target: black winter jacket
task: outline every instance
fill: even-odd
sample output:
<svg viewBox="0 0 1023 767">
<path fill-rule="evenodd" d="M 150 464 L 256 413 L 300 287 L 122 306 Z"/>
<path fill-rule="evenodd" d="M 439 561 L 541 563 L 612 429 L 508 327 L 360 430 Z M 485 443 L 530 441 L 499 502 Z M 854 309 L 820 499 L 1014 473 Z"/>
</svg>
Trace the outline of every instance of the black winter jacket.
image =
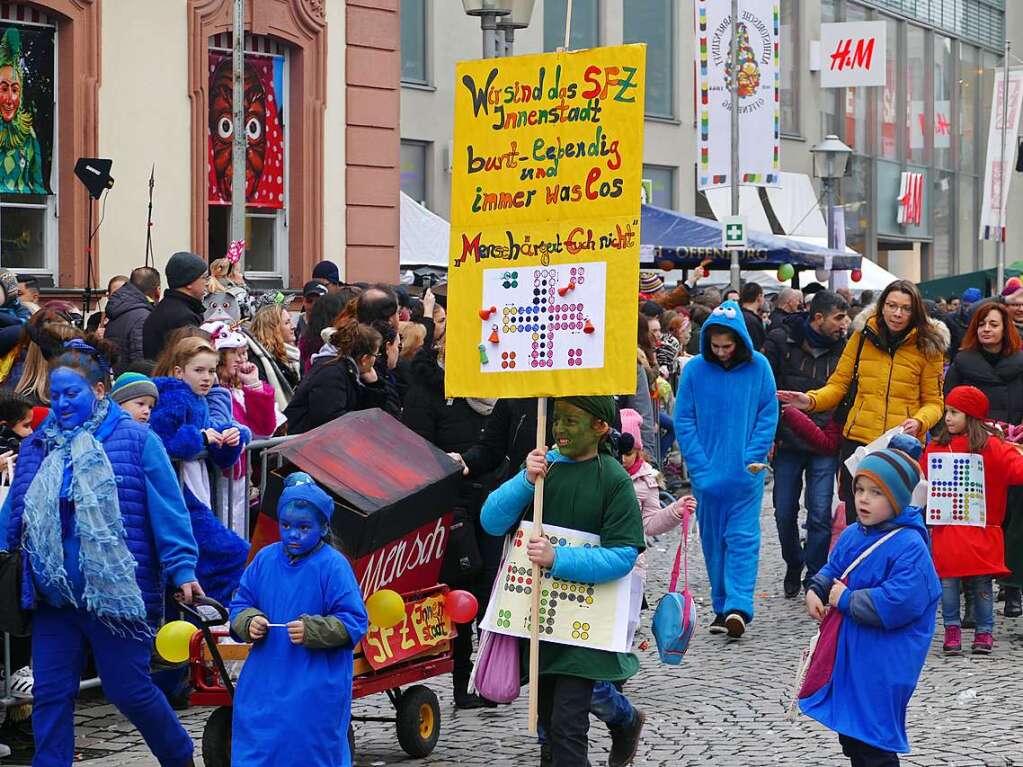
<svg viewBox="0 0 1023 767">
<path fill-rule="evenodd" d="M 762 319 L 759 314 L 743 307 L 742 312 L 745 323 L 752 343 L 755 351 L 761 351 L 766 338 L 766 330 Z"/>
<path fill-rule="evenodd" d="M 461 455 L 473 476 L 488 473 L 501 467 L 503 462 L 508 458 L 506 469 L 500 479 L 505 479 L 524 465 L 526 456 L 536 447 L 537 413 L 537 399 L 533 398 L 499 399 L 487 422 L 482 435 L 478 442 Z M 553 441 L 553 400 L 548 400 L 546 433 L 549 446 Z"/>
<path fill-rule="evenodd" d="M 133 283 L 129 282 L 108 298 L 105 311 L 108 322 L 105 331 L 105 338 L 117 346 L 120 353 L 117 365 L 113 367 L 117 376 L 136 361 L 144 358 L 143 330 L 145 322 L 155 307 L 146 296 Z"/>
<path fill-rule="evenodd" d="M 164 294 L 163 298 L 144 321 L 143 332 L 143 352 L 146 359 L 155 360 L 163 349 L 168 335 L 171 331 L 181 327 L 190 326 L 199 327 L 203 321 L 204 308 L 202 302 L 178 290 L 171 290 Z"/>
<path fill-rule="evenodd" d="M 379 407 L 383 409 L 387 399 L 387 390 L 380 379 L 372 384 L 361 383 L 354 361 L 348 358 L 339 361 L 329 360 L 318 361 L 302 379 L 284 414 L 288 422 L 288 434 L 303 433 L 329 422 L 349 412 Z"/>
<path fill-rule="evenodd" d="M 487 418 L 473 409 L 463 397 L 447 399 L 444 393 L 444 371 L 437 363 L 437 351 L 424 349 L 418 351 L 412 360 L 410 386 L 406 395 L 402 420 L 406 426 L 444 451 L 461 453 L 469 449 L 481 439 Z"/>
<path fill-rule="evenodd" d="M 1023 350 L 1005 358 L 1000 358 L 994 366 L 978 350 L 964 350 L 957 354 L 947 370 L 944 387 L 945 394 L 958 385 L 971 385 L 981 390 L 989 399 L 989 418 L 1013 424 L 1020 424 L 1023 420 Z"/>
<path fill-rule="evenodd" d="M 847 343 L 844 339 L 827 348 L 812 347 L 805 341 L 805 312 L 789 315 L 781 327 L 768 333 L 763 349 L 773 371 L 778 389 L 805 392 L 823 387 L 837 366 Z M 811 448 L 779 419 L 778 446 L 784 448 L 812 452 Z M 822 429 L 831 418 L 831 411 L 819 413 L 807 413 Z"/>
</svg>

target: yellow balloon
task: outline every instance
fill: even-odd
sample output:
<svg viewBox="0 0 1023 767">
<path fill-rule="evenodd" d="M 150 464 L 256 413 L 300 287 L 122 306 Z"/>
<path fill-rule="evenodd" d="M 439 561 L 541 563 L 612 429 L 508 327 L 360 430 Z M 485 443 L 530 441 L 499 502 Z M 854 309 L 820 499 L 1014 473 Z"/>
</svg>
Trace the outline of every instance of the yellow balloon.
<svg viewBox="0 0 1023 767">
<path fill-rule="evenodd" d="M 159 629 L 155 641 L 157 653 L 162 659 L 170 663 L 183 663 L 189 659 L 189 646 L 192 636 L 198 631 L 197 627 L 186 621 L 177 620 L 169 622 Z"/>
<path fill-rule="evenodd" d="M 382 589 L 372 594 L 366 601 L 367 611 L 370 623 L 380 628 L 390 628 L 402 622 L 405 617 L 405 604 L 399 593 L 389 589 Z"/>
</svg>

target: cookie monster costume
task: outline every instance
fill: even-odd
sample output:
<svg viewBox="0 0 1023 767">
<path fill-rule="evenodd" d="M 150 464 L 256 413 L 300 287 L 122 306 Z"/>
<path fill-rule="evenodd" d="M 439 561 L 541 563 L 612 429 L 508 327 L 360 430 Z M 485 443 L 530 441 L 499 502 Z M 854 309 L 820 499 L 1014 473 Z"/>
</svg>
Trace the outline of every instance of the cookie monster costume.
<svg viewBox="0 0 1023 767">
<path fill-rule="evenodd" d="M 728 300 L 715 309 L 702 328 L 700 342 L 701 354 L 686 365 L 679 384 L 675 417 L 676 436 L 692 480 L 693 492 L 698 501 L 698 521 L 703 552 L 711 586 L 714 611 L 719 618 L 738 611 L 748 621 L 753 619 L 753 594 L 757 572 L 760 541 L 760 514 L 765 474 L 754 474 L 746 469 L 750 464 L 766 462 L 775 434 L 778 417 L 775 382 L 768 360 L 753 348 L 739 304 Z M 731 330 L 737 340 L 735 352 L 727 363 L 722 363 L 711 351 L 710 336 L 721 329 Z"/>
</svg>

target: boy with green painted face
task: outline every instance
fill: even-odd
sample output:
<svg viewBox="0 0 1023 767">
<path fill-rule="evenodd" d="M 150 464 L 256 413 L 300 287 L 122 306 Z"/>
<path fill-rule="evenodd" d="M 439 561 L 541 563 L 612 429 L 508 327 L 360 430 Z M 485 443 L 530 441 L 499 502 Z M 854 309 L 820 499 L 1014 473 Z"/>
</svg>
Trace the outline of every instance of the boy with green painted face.
<svg viewBox="0 0 1023 767">
<path fill-rule="evenodd" d="M 562 397 L 554 402 L 554 450 L 530 452 L 524 469 L 492 493 L 482 509 L 481 523 L 488 534 L 504 535 L 523 519 L 531 520 L 535 481 L 544 475 L 544 523 L 599 535 L 602 545 L 590 548 L 552 546 L 545 538 L 532 537 L 526 550 L 530 561 L 550 570 L 553 578 L 602 584 L 628 575 L 645 543 L 638 502 L 628 473 L 610 454 L 607 437 L 616 412 L 613 397 Z M 545 642 L 540 644 L 539 722 L 550 744 L 553 767 L 585 767 L 587 760 L 589 715 L 595 681 L 622 682 L 638 672 L 638 660 L 632 653 L 619 653 Z"/>
</svg>

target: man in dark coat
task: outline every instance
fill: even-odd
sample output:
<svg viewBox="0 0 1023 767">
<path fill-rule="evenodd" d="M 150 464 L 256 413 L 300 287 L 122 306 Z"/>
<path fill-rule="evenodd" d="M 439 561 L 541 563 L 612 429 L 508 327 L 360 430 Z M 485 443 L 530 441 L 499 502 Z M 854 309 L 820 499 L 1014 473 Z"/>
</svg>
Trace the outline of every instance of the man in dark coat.
<svg viewBox="0 0 1023 767">
<path fill-rule="evenodd" d="M 118 362 L 114 369 L 116 375 L 121 375 L 132 363 L 145 358 L 143 346 L 143 330 L 144 324 L 160 297 L 160 274 L 155 268 L 143 266 L 133 270 L 128 282 L 108 297 L 105 311 L 108 322 L 105 332 L 105 338 L 116 345 L 120 353 Z"/>
<path fill-rule="evenodd" d="M 834 478 L 838 465 L 838 455 L 821 455 L 813 450 L 780 419 L 773 464 L 774 470 L 773 500 L 777 527 L 783 555 L 787 566 L 784 582 L 784 594 L 790 598 L 799 594 L 805 564 L 807 582 L 826 563 L 829 551 Z M 815 295 L 807 314 L 796 314 L 788 318 L 781 327 L 768 333 L 763 350 L 772 368 L 779 390 L 806 391 L 822 387 L 836 368 L 844 350 L 849 322 L 848 305 L 842 297 L 830 291 L 822 290 Z M 807 535 L 805 550 L 800 549 L 798 522 L 800 498 L 805 476 L 806 485 Z M 811 415 L 817 425 L 823 428 L 832 417 L 832 412 Z"/>
<path fill-rule="evenodd" d="M 746 327 L 755 351 L 761 351 L 766 337 L 766 331 L 761 313 L 765 299 L 762 287 L 754 282 L 748 282 L 741 288 L 739 301 Z"/>
<path fill-rule="evenodd" d="M 799 313 L 803 302 L 803 295 L 800 290 L 786 286 L 779 291 L 769 316 L 769 323 L 768 332 L 781 328 L 787 319 Z"/>
<path fill-rule="evenodd" d="M 179 327 L 192 326 L 198 327 L 202 324 L 204 309 L 202 300 L 206 292 L 207 263 L 199 256 L 189 252 L 177 252 L 169 259 L 165 271 L 169 290 L 145 320 L 143 328 L 143 352 L 146 359 L 155 360 L 163 349 L 169 332 Z"/>
</svg>

